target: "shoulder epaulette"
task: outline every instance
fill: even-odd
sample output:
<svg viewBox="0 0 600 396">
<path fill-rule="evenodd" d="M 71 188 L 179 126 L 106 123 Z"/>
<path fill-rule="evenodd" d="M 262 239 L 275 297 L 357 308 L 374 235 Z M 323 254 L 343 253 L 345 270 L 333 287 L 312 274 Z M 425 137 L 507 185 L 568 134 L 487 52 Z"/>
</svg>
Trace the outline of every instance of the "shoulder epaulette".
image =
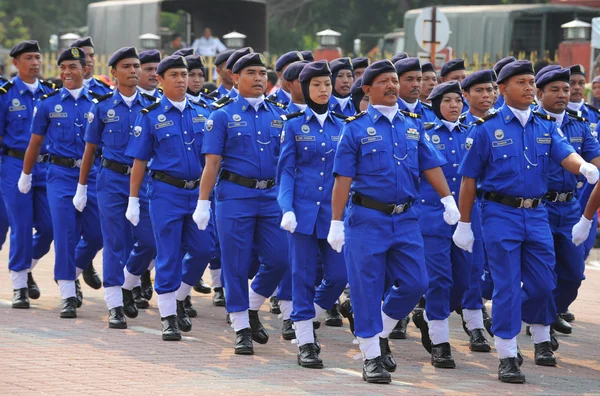
<svg viewBox="0 0 600 396">
<path fill-rule="evenodd" d="M 141 93 L 140 91 L 141 96 L 146 99 L 154 102 L 158 102 L 160 99 L 152 95 L 150 95 L 146 93 Z M 107 94 L 109 96 L 113 94 Z"/>
<path fill-rule="evenodd" d="M 160 103 L 158 100 L 157 102 L 156 102 L 141 110 L 141 114 L 146 114 L 150 112 L 152 110 L 158 107 Z"/>
<path fill-rule="evenodd" d="M 406 116 L 412 118 L 417 118 L 415 119 L 422 118 L 423 117 L 419 114 L 410 112 L 402 110 L 399 110 L 402 114 Z"/>
<path fill-rule="evenodd" d="M 271 94 L 266 97 L 266 99 L 275 100 L 277 96 L 276 95 L 275 93 Z"/>
<path fill-rule="evenodd" d="M 200 91 L 200 95 L 204 98 L 212 101 L 213 100 L 216 98 L 209 96 L 209 93 L 201 92 Z"/>
<path fill-rule="evenodd" d="M 268 97 L 264 99 L 266 100 L 265 101 L 270 103 L 274 105 L 283 109 L 287 109 L 287 106 L 274 100 Z"/>
<path fill-rule="evenodd" d="M 95 77 L 94 78 L 98 83 L 111 90 L 113 90 L 116 88 L 112 85 L 108 84 L 102 80 L 99 79 Z"/>
<path fill-rule="evenodd" d="M 15 84 L 11 81 L 9 81 L 1 87 L 0 88 L 0 94 L 6 94 L 14 85 Z"/>
<path fill-rule="evenodd" d="M 208 108 L 209 106 L 205 103 L 201 101 L 195 101 L 190 99 L 190 101 L 194 104 L 204 108 Z"/>
<path fill-rule="evenodd" d="M 225 96 L 218 101 L 212 104 L 213 107 L 217 109 L 221 108 L 226 105 L 227 105 L 235 100 L 234 99 L 227 96 Z"/>
<path fill-rule="evenodd" d="M 547 114 L 542 113 L 534 111 L 531 112 L 535 115 L 545 120 L 554 122 L 557 119 Z"/>
<path fill-rule="evenodd" d="M 304 111 L 301 111 L 297 112 L 286 114 L 281 115 L 280 117 L 283 121 L 287 121 L 301 116 L 304 114 Z"/>
<path fill-rule="evenodd" d="M 433 122 L 425 122 L 424 125 L 424 129 L 427 131 L 431 130 L 435 125 L 435 123 Z"/>
<path fill-rule="evenodd" d="M 491 113 L 481 118 L 475 122 L 476 125 L 480 125 L 484 123 L 486 121 L 495 117 L 498 113 L 499 112 L 493 112 L 495 113 Z"/>
<path fill-rule="evenodd" d="M 426 108 L 432 110 L 432 105 L 424 102 L 421 102 L 421 105 Z"/>
<path fill-rule="evenodd" d="M 56 85 L 53 83 L 49 81 L 41 80 L 39 80 L 40 83 L 45 86 L 54 90 L 56 89 Z"/>
<path fill-rule="evenodd" d="M 88 94 L 91 96 L 92 96 L 93 99 L 97 99 L 103 96 L 104 95 L 95 92 L 91 90 L 88 90 Z"/>
<path fill-rule="evenodd" d="M 586 122 L 588 122 L 590 121 L 580 115 L 581 113 L 578 111 L 572 110 L 567 108 L 565 111 L 570 118 L 574 120 Z"/>
<path fill-rule="evenodd" d="M 458 126 L 464 129 L 468 129 L 469 127 L 469 125 L 461 123 L 457 124 L 460 125 Z"/>
<path fill-rule="evenodd" d="M 368 113 L 365 111 L 363 111 L 359 113 L 349 117 L 344 120 L 345 123 L 353 121 L 358 118 L 363 116 Z"/>
<path fill-rule="evenodd" d="M 157 88 L 157 90 L 161 95 L 164 94 L 164 90 L 163 92 L 162 88 Z"/>
<path fill-rule="evenodd" d="M 593 106 L 586 102 L 585 101 L 585 105 L 592 110 L 598 113 L 600 113 L 600 109 L 597 108 Z"/>
<path fill-rule="evenodd" d="M 207 92 L 207 97 L 214 99 L 218 98 L 219 94 L 219 93 L 218 89 L 215 89 L 215 90 L 211 92 Z"/>
<path fill-rule="evenodd" d="M 40 100 L 44 100 L 50 97 L 55 95 L 60 92 L 60 90 L 56 90 L 54 91 L 53 91 L 47 94 L 43 95 L 40 99 Z"/>
<path fill-rule="evenodd" d="M 335 112 L 331 112 L 331 116 L 332 115 L 343 120 L 345 120 L 350 117 L 343 114 L 340 114 Z"/>
<path fill-rule="evenodd" d="M 109 93 L 98 97 L 95 97 L 93 100 L 94 103 L 99 103 L 113 96 L 113 93 Z"/>
<path fill-rule="evenodd" d="M 466 120 L 466 114 L 463 114 L 459 116 L 458 120 L 461 124 L 462 123 Z"/>
</svg>

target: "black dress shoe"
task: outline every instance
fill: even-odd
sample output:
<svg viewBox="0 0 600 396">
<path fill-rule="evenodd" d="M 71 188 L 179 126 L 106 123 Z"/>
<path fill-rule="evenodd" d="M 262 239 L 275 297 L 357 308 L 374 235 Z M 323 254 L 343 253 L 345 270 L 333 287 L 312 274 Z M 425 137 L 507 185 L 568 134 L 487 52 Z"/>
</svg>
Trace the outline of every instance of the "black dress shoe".
<svg viewBox="0 0 600 396">
<path fill-rule="evenodd" d="M 342 316 L 348 320 L 352 334 L 354 334 L 354 320 L 352 307 L 350 299 L 347 299 L 340 305 L 338 310 Z M 313 322 L 313 326 L 314 324 L 316 322 Z"/>
<path fill-rule="evenodd" d="M 552 351 L 551 342 L 547 341 L 534 345 L 535 364 L 542 366 L 556 366 L 556 359 Z"/>
<path fill-rule="evenodd" d="M 451 353 L 451 348 L 450 343 L 446 342 L 440 344 L 432 345 L 431 359 L 431 363 L 434 367 L 439 368 L 455 368 L 456 365 Z"/>
<path fill-rule="evenodd" d="M 339 327 L 343 326 L 343 323 L 342 316 L 338 310 L 338 304 L 334 304 L 333 308 L 326 311 L 325 318 L 325 324 L 326 326 L 335 327 Z"/>
<path fill-rule="evenodd" d="M 494 335 L 492 331 L 492 319 L 487 312 L 487 310 L 485 306 L 483 306 L 482 311 L 484 326 L 486 330 L 491 337 L 495 336 Z"/>
<path fill-rule="evenodd" d="M 269 301 L 270 309 L 270 313 L 274 314 L 278 314 L 277 315 L 281 313 L 280 307 L 276 296 L 271 296 Z"/>
<path fill-rule="evenodd" d="M 135 303 L 131 290 L 127 290 L 122 287 L 123 305 L 123 310 L 125 315 L 130 318 L 136 318 L 138 315 L 138 309 Z"/>
<path fill-rule="evenodd" d="M 212 289 L 211 288 L 208 284 L 203 281 L 203 279 L 200 279 L 193 287 L 194 290 L 199 293 L 204 294 L 210 294 Z"/>
<path fill-rule="evenodd" d="M 161 319 L 162 329 L 162 341 L 177 341 L 181 340 L 181 333 L 178 327 L 178 318 L 175 314 L 162 318 Z"/>
<path fill-rule="evenodd" d="M 398 322 L 392 331 L 389 336 L 390 339 L 406 339 L 407 336 L 406 336 L 408 324 L 410 322 L 410 318 L 406 317 L 398 321 Z"/>
<path fill-rule="evenodd" d="M 430 338 L 428 332 L 428 325 L 424 318 L 424 311 L 419 311 L 414 314 L 412 318 L 414 323 L 421 333 L 421 342 L 423 346 L 427 351 L 430 355 L 432 351 L 432 346 Z"/>
<path fill-rule="evenodd" d="M 461 317 L 463 330 L 464 330 L 467 335 L 468 336 L 470 337 L 471 336 L 471 332 L 468 330 L 466 322 L 464 319 L 462 308 L 459 308 L 454 311 Z"/>
<path fill-rule="evenodd" d="M 552 351 L 556 351 L 559 349 L 559 345 L 560 345 L 555 331 L 554 331 L 551 326 L 550 333 L 550 342 L 552 347 Z"/>
<path fill-rule="evenodd" d="M 29 272 L 28 275 L 27 285 L 29 290 L 29 298 L 34 299 L 34 300 L 39 298 L 41 293 L 39 288 L 33 277 L 31 272 Z"/>
<path fill-rule="evenodd" d="M 297 361 L 300 366 L 307 368 L 323 368 L 323 363 L 319 356 L 319 352 L 317 352 L 317 347 L 314 343 L 310 343 L 299 346 L 299 351 L 297 357 Z"/>
<path fill-rule="evenodd" d="M 498 378 L 501 382 L 508 383 L 525 383 L 525 375 L 521 371 L 518 365 L 517 366 L 516 358 L 505 358 L 500 360 L 498 371 Z"/>
<path fill-rule="evenodd" d="M 216 306 L 221 307 L 225 307 L 226 305 L 224 293 L 224 291 L 222 287 L 217 287 L 219 288 L 214 288 L 213 301 L 213 305 Z"/>
<path fill-rule="evenodd" d="M 240 355 L 254 355 L 252 337 L 252 332 L 250 328 L 244 328 L 244 329 L 237 331 L 236 334 L 235 348 L 234 353 Z"/>
<path fill-rule="evenodd" d="M 184 302 L 184 306 L 186 313 L 190 318 L 194 318 L 197 317 L 197 312 L 195 308 L 193 306 L 191 300 L 191 296 L 188 295 L 185 299 Z"/>
<path fill-rule="evenodd" d="M 483 329 L 474 329 L 470 334 L 469 349 L 474 352 L 491 352 L 491 347 L 488 341 L 485 336 Z"/>
<path fill-rule="evenodd" d="M 230 325 L 232 324 L 230 315 L 228 312 L 226 315 L 226 322 L 229 326 Z"/>
<path fill-rule="evenodd" d="M 82 275 L 86 284 L 92 288 L 97 290 L 101 288 L 102 286 L 102 282 L 99 276 L 94 267 L 92 261 L 85 270 L 84 269 Z"/>
<path fill-rule="evenodd" d="M 556 320 L 551 326 L 554 330 L 560 333 L 565 334 L 571 334 L 572 332 L 572 326 L 563 318 L 559 315 L 558 315 Z"/>
<path fill-rule="evenodd" d="M 185 307 L 184 301 L 176 300 L 177 308 L 177 322 L 179 329 L 183 332 L 187 332 L 191 331 L 192 327 L 192 323 L 189 317 L 186 312 Z"/>
<path fill-rule="evenodd" d="M 524 361 L 523 356 L 520 350 L 520 347 L 517 346 L 517 356 L 516 360 L 519 367 L 521 367 L 523 365 Z"/>
<path fill-rule="evenodd" d="M 573 313 L 567 310 L 567 312 L 558 314 L 563 318 L 563 319 L 569 323 L 575 321 L 575 317 Z"/>
<path fill-rule="evenodd" d="M 147 300 L 151 300 L 153 293 L 153 288 L 151 278 L 151 270 L 150 272 L 149 270 L 144 272 L 140 279 L 141 283 L 141 294 L 143 298 Z"/>
<path fill-rule="evenodd" d="M 363 380 L 369 383 L 377 383 L 386 384 L 391 382 L 391 377 L 390 373 L 386 370 L 383 364 L 380 356 L 373 359 L 368 359 L 364 360 L 363 371 Z"/>
<path fill-rule="evenodd" d="M 78 302 L 78 299 L 75 297 L 70 297 L 68 298 L 63 300 L 62 303 L 62 308 L 60 314 L 60 318 L 75 318 L 77 317 L 76 310 Z"/>
<path fill-rule="evenodd" d="M 419 301 L 413 312 L 414 313 L 419 310 L 423 310 L 425 309 L 426 301 L 424 296 L 422 296 Z"/>
<path fill-rule="evenodd" d="M 379 341 L 380 345 L 381 361 L 386 371 L 393 372 L 397 369 L 397 365 L 391 351 L 388 338 L 381 338 L 380 336 Z"/>
<path fill-rule="evenodd" d="M 270 340 L 267 332 L 260 321 L 257 310 L 249 310 L 249 321 L 251 329 L 252 339 L 260 344 L 266 344 Z"/>
<path fill-rule="evenodd" d="M 287 320 L 283 320 L 282 329 L 282 338 L 285 340 L 291 340 L 296 338 L 295 331 L 293 327 L 293 323 L 291 319 L 285 319 Z"/>
<path fill-rule="evenodd" d="M 79 279 L 78 279 L 74 281 L 76 290 L 76 298 L 77 302 L 76 307 L 79 308 L 82 306 L 83 301 L 83 297 L 81 285 Z"/>
<path fill-rule="evenodd" d="M 109 324 L 109 328 L 122 329 L 127 329 L 127 323 L 124 315 L 124 311 L 123 307 L 119 306 L 109 310 L 109 316 L 108 320 Z"/>
<path fill-rule="evenodd" d="M 147 309 L 149 308 L 149 304 L 148 300 L 143 297 L 142 294 L 142 290 L 140 286 L 137 286 L 132 289 L 132 294 L 135 304 L 138 309 Z"/>
<path fill-rule="evenodd" d="M 28 292 L 28 288 L 22 288 L 20 289 L 14 289 L 13 292 L 12 304 L 12 308 L 17 309 L 30 309 L 30 304 Z"/>
</svg>

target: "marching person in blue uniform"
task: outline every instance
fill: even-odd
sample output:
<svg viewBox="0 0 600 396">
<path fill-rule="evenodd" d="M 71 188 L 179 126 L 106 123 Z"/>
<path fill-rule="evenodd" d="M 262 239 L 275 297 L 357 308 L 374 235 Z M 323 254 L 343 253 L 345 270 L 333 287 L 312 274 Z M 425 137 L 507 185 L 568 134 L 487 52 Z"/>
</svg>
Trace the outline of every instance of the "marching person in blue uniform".
<svg viewBox="0 0 600 396">
<path fill-rule="evenodd" d="M 148 209 L 148 200 L 145 194 L 141 194 L 141 210 L 137 213 L 127 213 L 129 197 L 129 177 L 133 163 L 132 159 L 124 154 L 132 134 L 136 118 L 142 109 L 155 102 L 155 97 L 139 93 L 137 89 L 141 68 L 137 50 L 133 47 L 124 47 L 115 52 L 109 60 L 108 65 L 111 69 L 111 74 L 118 84 L 114 92 L 95 99 L 88 116 L 85 137 L 86 147 L 82 161 L 79 178 L 79 185 L 73 203 L 78 211 L 83 212 L 87 202 L 86 190 L 88 183 L 88 177 L 92 169 L 98 146 L 103 146 L 101 167 L 98 172 L 96 184 L 99 214 L 103 238 L 103 272 L 105 301 L 109 312 L 109 328 L 127 329 L 127 323 L 124 315 L 134 319 L 138 313 L 135 300 L 140 298 L 140 289 L 137 283 L 156 253 L 154 239 Z M 126 215 L 136 217 L 137 227 L 132 227 L 127 221 Z M 131 292 L 136 288 L 136 296 Z"/>
<path fill-rule="evenodd" d="M 329 108 L 331 112 L 347 116 L 351 116 L 355 114 L 354 108 L 350 102 L 351 88 L 354 81 L 352 62 L 350 58 L 338 58 L 331 61 L 330 66 L 332 72 L 333 90 Z"/>
<path fill-rule="evenodd" d="M 95 54 L 94 45 L 91 36 L 87 36 L 76 40 L 69 46 L 72 48 L 80 48 L 85 52 L 87 69 L 83 82 L 84 88 L 93 92 L 99 95 L 104 95 L 114 91 L 114 86 L 110 85 L 95 77 L 94 78 L 95 62 Z"/>
<path fill-rule="evenodd" d="M 437 84 L 438 86 L 437 75 L 434 66 L 430 62 L 426 62 L 421 65 L 422 75 L 422 86 L 420 94 L 420 98 L 421 104 L 430 104 L 429 100 L 427 99 Z"/>
<path fill-rule="evenodd" d="M 427 139 L 421 121 L 415 122 L 418 115 L 400 111 L 397 104 L 399 87 L 398 77 L 393 64 L 388 59 L 372 63 L 363 74 L 363 90 L 371 98 L 368 110 L 348 119 L 342 130 L 333 166 L 335 180 L 332 196 L 332 219 L 327 240 L 338 253 L 344 250 L 354 314 L 354 328 L 364 360 L 363 379 L 368 382 L 388 383 L 392 380 L 389 371 L 395 371 L 396 364 L 390 352 L 387 337 L 400 319 L 407 316 L 427 289 L 428 280 L 424 259 L 423 243 L 418 224 L 418 209 L 413 207 L 419 197 L 419 174 L 423 175 L 443 199 L 446 209 L 443 216 L 448 223 L 454 224 L 458 221 L 459 213 L 440 166 L 447 162 Z M 386 273 L 392 285 L 382 304 Z M 345 208 L 351 195 L 351 203 Z"/>
<path fill-rule="evenodd" d="M 469 74 L 462 83 L 463 95 L 470 105 L 468 111 L 465 111 L 461 117 L 462 124 L 470 125 L 482 118 L 488 115 L 493 106 L 494 91 L 493 84 L 495 78 L 493 70 L 481 70 Z"/>
<path fill-rule="evenodd" d="M 351 61 L 355 80 L 361 77 L 366 69 L 371 63 L 371 60 L 367 57 L 356 57 L 358 58 L 353 58 Z"/>
<path fill-rule="evenodd" d="M 346 286 L 347 278 L 343 255 L 334 251 L 327 242 L 328 225 L 331 218 L 331 194 L 334 180 L 332 175 L 333 163 L 342 123 L 338 118 L 331 115 L 328 109 L 332 88 L 330 67 L 325 60 L 304 65 L 299 77 L 307 108 L 302 112 L 289 115 L 283 131 L 281 152 L 277 172 L 279 184 L 278 200 L 283 216 L 280 227 L 291 233 L 289 241 L 292 270 L 293 311 L 291 317 L 294 323 L 299 350 L 297 360 L 302 367 L 322 368 L 323 364 L 319 356 L 319 348 L 315 342 L 313 331 L 313 320 L 321 317 L 337 300 Z M 315 291 L 318 267 L 323 264 L 323 280 Z M 315 206 L 315 199 L 321 202 Z"/>
<path fill-rule="evenodd" d="M 82 305 L 82 297 L 75 282 L 81 273 L 87 268 L 102 246 L 102 236 L 100 228 L 96 192 L 96 168 L 92 166 L 87 186 L 78 185 L 79 169 L 85 146 L 84 135 L 92 102 L 91 93 L 83 87 L 83 77 L 87 69 L 85 54 L 81 48 L 71 48 L 63 51 L 57 61 L 64 86 L 59 90 L 46 95 L 39 100 L 35 108 L 31 128 L 31 139 L 25 155 L 22 173 L 18 183 L 19 191 L 25 195 L 31 188 L 31 173 L 38 160 L 42 146 L 48 150 L 50 164 L 46 172 L 48 201 L 52 218 L 54 237 L 55 260 L 54 277 L 58 284 L 63 303 L 60 318 L 76 318 L 76 309 Z M 77 211 L 73 205 L 73 197 L 82 190 L 87 190 L 87 206 L 82 212 Z"/>
<path fill-rule="evenodd" d="M 456 246 L 471 252 L 474 238 L 471 226 L 471 214 L 476 195 L 479 199 L 483 236 L 489 265 L 494 283 L 494 319 L 492 327 L 499 359 L 498 377 L 502 382 L 523 383 L 526 379 L 519 366 L 517 339 L 522 320 L 529 324 L 535 346 L 535 362 L 539 365 L 555 365 L 550 338 L 550 326 L 556 319 L 556 309 L 552 293 L 556 286 L 555 263 L 553 240 L 543 199 L 548 191 L 550 160 L 560 165 L 572 174 L 583 174 L 592 185 L 598 181 L 598 169 L 580 157 L 550 116 L 532 111 L 530 105 L 534 99 L 535 84 L 533 67 L 530 61 L 516 61 L 504 66 L 497 80 L 506 103 L 496 112 L 485 117 L 472 128 L 465 144 L 467 151 L 459 167 L 462 177 L 460 197 L 461 220 L 453 236 Z"/>
<path fill-rule="evenodd" d="M 229 98 L 235 98 L 239 93 L 235 79 L 233 79 L 233 68 L 237 61 L 242 57 L 255 51 L 250 47 L 244 47 L 246 48 L 239 49 L 235 51 L 229 56 L 227 60 L 226 65 L 227 72 L 232 79 L 232 83 L 233 85 L 230 91 L 227 96 Z M 218 104 L 224 103 L 225 99 L 221 98 L 221 102 L 217 101 Z"/>
<path fill-rule="evenodd" d="M 223 278 L 225 282 L 226 304 L 236 336 L 235 354 L 254 354 L 252 340 L 262 344 L 268 342 L 268 335 L 258 318 L 258 311 L 265 299 L 271 296 L 289 266 L 285 231 L 279 227 L 281 212 L 276 200 L 277 192 L 275 180 L 283 122 L 280 118 L 280 108 L 265 101 L 264 94 L 266 86 L 267 72 L 264 56 L 258 53 L 250 53 L 240 58 L 232 68 L 233 77 L 241 93 L 212 113 L 206 124 L 203 149 L 206 159 L 206 165 L 203 172 L 199 198 L 194 218 L 200 229 L 205 229 L 212 216 L 209 197 L 218 177 L 219 181 L 216 188 L 216 220 L 218 224 Z M 262 264 L 249 289 L 248 280 L 253 246 L 257 250 Z"/>
<path fill-rule="evenodd" d="M 199 55 L 189 55 L 185 57 L 189 67 L 188 84 L 188 89 L 186 94 L 187 98 L 194 102 L 199 104 L 206 109 L 206 115 L 211 114 L 208 105 L 215 101 L 205 92 L 203 87 L 205 82 L 207 69 L 204 64 L 202 57 Z M 203 104 L 207 107 L 201 105 Z"/>
<path fill-rule="evenodd" d="M 457 81 L 461 83 L 465 79 L 467 75 L 464 60 L 460 58 L 456 58 L 449 61 L 443 64 L 440 73 L 440 78 L 441 82 L 453 81 Z M 469 105 L 467 101 L 463 99 L 463 111 L 468 111 Z"/>
<path fill-rule="evenodd" d="M 367 110 L 369 103 L 369 98 L 362 89 L 362 76 L 354 81 L 351 91 L 351 100 L 354 106 L 356 114 Z"/>
<path fill-rule="evenodd" d="M 146 50 L 139 53 L 141 68 L 140 78 L 137 89 L 142 93 L 159 98 L 162 96 L 162 91 L 158 88 L 159 84 L 157 70 L 158 65 L 161 60 L 161 53 L 157 50 Z"/>
<path fill-rule="evenodd" d="M 268 98 L 278 103 L 288 106 L 292 100 L 291 94 L 285 79 L 283 75 L 284 72 L 291 63 L 304 60 L 300 52 L 296 51 L 291 51 L 284 54 L 277 59 L 275 66 L 275 70 L 281 85 L 274 94 L 270 95 Z"/>
<path fill-rule="evenodd" d="M 36 103 L 43 95 L 54 91 L 53 84 L 38 79 L 42 62 L 40 46 L 37 41 L 30 40 L 17 43 L 9 52 L 18 75 L 0 88 L 0 137 L 3 148 L 2 165 L 0 171 L 0 186 L 5 206 L 4 213 L 8 218 L 2 220 L 2 238 L 4 238 L 10 221 L 10 243 L 8 263 L 14 294 L 12 304 L 13 308 L 29 308 L 29 299 L 39 299 L 40 292 L 33 278 L 31 271 L 42 257 L 49 252 L 53 238 L 52 221 L 46 191 L 46 172 L 48 159 L 46 147 L 42 148 L 41 154 L 33 169 L 32 178 L 33 187 L 29 193 L 22 195 L 16 187 L 23 165 L 24 156 L 31 134 L 30 128 Z"/>
<path fill-rule="evenodd" d="M 396 62 L 395 66 L 398 74 L 400 86 L 398 105 L 401 110 L 419 114 L 422 122 L 433 122 L 436 118 L 434 113 L 429 104 L 423 104 L 419 99 L 422 87 L 422 71 L 420 62 L 418 58 L 405 58 Z"/>
<path fill-rule="evenodd" d="M 495 63 L 492 69 L 495 73 L 497 77 L 504 66 L 505 67 L 508 64 L 513 62 L 517 60 L 513 56 L 509 56 L 509 57 L 502 58 L 502 59 Z M 499 109 L 504 103 L 504 99 L 502 95 L 498 95 L 497 101 L 494 105 L 494 109 Z"/>
<path fill-rule="evenodd" d="M 296 61 L 287 66 L 282 75 L 284 80 L 284 84 L 288 86 L 288 89 L 291 96 L 291 101 L 287 104 L 286 113 L 291 114 L 306 110 L 306 105 L 302 90 L 302 86 L 299 80 L 299 76 L 304 67 L 310 62 L 306 61 Z"/>
<path fill-rule="evenodd" d="M 229 74 L 226 65 L 228 59 L 236 50 L 227 50 L 220 53 L 215 57 L 214 64 L 216 71 L 220 78 L 220 84 L 215 93 L 211 93 L 211 97 L 213 94 L 217 100 L 229 94 L 233 87 L 233 83 L 232 78 Z"/>
</svg>

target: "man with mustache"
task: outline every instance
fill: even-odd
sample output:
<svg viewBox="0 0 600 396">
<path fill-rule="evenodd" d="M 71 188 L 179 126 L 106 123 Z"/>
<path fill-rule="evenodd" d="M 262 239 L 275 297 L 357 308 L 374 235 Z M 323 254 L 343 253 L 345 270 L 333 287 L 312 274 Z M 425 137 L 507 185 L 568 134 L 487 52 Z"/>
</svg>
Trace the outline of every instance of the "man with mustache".
<svg viewBox="0 0 600 396">
<path fill-rule="evenodd" d="M 159 98 L 162 96 L 162 90 L 158 86 L 159 84 L 157 70 L 158 65 L 161 60 L 161 56 L 159 50 L 147 50 L 139 53 L 141 68 L 140 78 L 137 89 L 142 93 Z"/>
<path fill-rule="evenodd" d="M 418 58 L 405 58 L 398 61 L 394 64 L 397 71 L 400 85 L 398 105 L 401 110 L 407 111 L 421 115 L 421 122 L 433 122 L 436 117 L 430 105 L 423 104 L 420 99 L 422 88 L 422 70 L 420 62 Z"/>
</svg>

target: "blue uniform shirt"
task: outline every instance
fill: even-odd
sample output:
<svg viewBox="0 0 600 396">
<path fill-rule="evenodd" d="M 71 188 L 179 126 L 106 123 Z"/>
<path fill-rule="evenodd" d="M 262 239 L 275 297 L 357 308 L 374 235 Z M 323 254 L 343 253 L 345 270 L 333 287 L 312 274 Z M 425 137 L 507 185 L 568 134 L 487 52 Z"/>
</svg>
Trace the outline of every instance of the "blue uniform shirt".
<svg viewBox="0 0 600 396">
<path fill-rule="evenodd" d="M 421 122 L 434 122 L 437 118 L 430 105 L 423 104 L 420 100 L 418 100 L 414 111 L 411 111 L 399 97 L 398 101 L 398 105 L 400 110 L 411 112 L 421 115 Z"/>
<path fill-rule="evenodd" d="M 129 157 L 141 160 L 148 161 L 148 170 L 163 172 L 175 178 L 190 181 L 200 179 L 204 163 L 204 158 L 201 154 L 204 132 L 205 117 L 198 106 L 187 100 L 183 112 L 173 106 L 165 95 L 159 102 L 149 107 L 140 114 L 136 121 L 133 134 L 125 153 Z"/>
<path fill-rule="evenodd" d="M 346 107 L 342 110 L 341 106 L 337 99 L 333 96 L 332 95 L 330 99 L 329 110 L 332 112 L 340 114 L 347 116 L 351 116 L 355 114 L 356 112 L 354 106 L 352 102 L 351 97 L 348 97 L 348 101 Z"/>
<path fill-rule="evenodd" d="M 281 152 L 277 169 L 279 189 L 278 194 L 278 202 L 283 214 L 289 211 L 295 212 L 298 224 L 295 231 L 303 234 L 312 235 L 315 230 L 319 239 L 326 239 L 332 215 L 331 208 L 331 202 L 334 180 L 332 176 L 334 159 L 340 132 L 343 126 L 341 120 L 333 116 L 329 113 L 322 127 L 311 108 L 307 108 L 303 115 L 286 122 L 281 140 Z"/>
<path fill-rule="evenodd" d="M 478 125 L 473 126 L 466 143 L 467 151 L 459 168 L 459 174 L 471 178 L 478 179 L 480 187 L 483 191 L 494 192 L 504 195 L 527 198 L 540 198 L 548 191 L 549 161 L 559 164 L 569 155 L 575 152 L 555 123 L 546 120 L 531 113 L 524 128 L 509 108 L 505 105 L 498 110 L 493 117 Z"/>
<path fill-rule="evenodd" d="M 471 112 L 468 111 L 461 114 L 461 120 L 464 116 L 464 118 L 461 122 L 461 123 L 466 125 L 469 126 L 473 124 L 482 118 L 474 116 Z"/>
<path fill-rule="evenodd" d="M 503 96 L 499 95 L 495 104 L 494 105 L 494 109 L 498 109 L 504 105 L 504 100 Z"/>
<path fill-rule="evenodd" d="M 0 96 L 0 136 L 2 136 L 2 145 L 7 148 L 23 151 L 27 149 L 30 140 L 31 132 L 31 125 L 34 109 L 37 102 L 43 95 L 54 91 L 49 87 L 39 83 L 36 91 L 32 94 L 20 78 L 17 76 L 12 79 L 10 88 L 5 86 L 7 92 Z M 43 153 L 47 152 L 44 146 L 41 151 Z"/>
<path fill-rule="evenodd" d="M 105 84 L 101 82 L 96 78 L 94 77 L 93 76 L 87 89 L 99 95 L 105 95 L 112 92 L 114 88 L 112 89 Z"/>
<path fill-rule="evenodd" d="M 221 84 L 217 89 L 218 93 L 218 95 L 217 99 L 219 99 L 223 97 L 224 96 L 228 96 L 230 92 Z"/>
<path fill-rule="evenodd" d="M 416 200 L 419 196 L 419 174 L 423 171 L 443 165 L 447 162 L 436 148 L 426 139 L 422 122 L 405 116 L 399 111 L 391 122 L 370 104 L 365 114 L 344 125 L 335 158 L 333 172 L 337 175 L 353 178 L 351 189 L 365 196 L 383 203 L 394 204 L 402 204 L 411 199 Z"/>
<path fill-rule="evenodd" d="M 587 103 L 582 106 L 580 110 L 581 112 L 581 116 L 587 120 L 590 124 L 590 129 L 592 132 L 595 131 L 597 126 L 600 122 L 600 112 L 597 110 L 593 109 L 589 107 L 589 103 L 588 105 Z"/>
<path fill-rule="evenodd" d="M 289 93 L 286 93 L 280 86 L 273 95 L 269 95 L 269 99 L 287 106 L 289 105 L 291 101 L 291 97 Z"/>
<path fill-rule="evenodd" d="M 290 102 L 288 106 L 287 105 L 286 113 L 289 114 L 297 112 L 302 111 L 295 103 L 291 102 Z"/>
</svg>

